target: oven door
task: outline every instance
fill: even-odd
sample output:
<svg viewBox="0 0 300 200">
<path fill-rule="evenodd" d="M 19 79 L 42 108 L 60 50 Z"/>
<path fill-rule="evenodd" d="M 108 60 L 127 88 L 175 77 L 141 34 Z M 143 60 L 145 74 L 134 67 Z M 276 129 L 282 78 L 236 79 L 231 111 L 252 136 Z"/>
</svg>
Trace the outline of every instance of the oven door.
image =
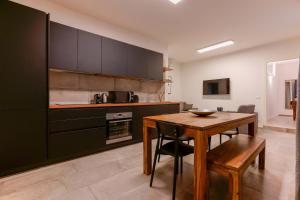
<svg viewBox="0 0 300 200">
<path fill-rule="evenodd" d="M 107 123 L 107 129 L 106 140 L 106 144 L 111 144 L 126 141 L 131 140 L 133 139 L 132 132 L 132 118 L 128 119 L 120 119 L 108 120 Z"/>
</svg>

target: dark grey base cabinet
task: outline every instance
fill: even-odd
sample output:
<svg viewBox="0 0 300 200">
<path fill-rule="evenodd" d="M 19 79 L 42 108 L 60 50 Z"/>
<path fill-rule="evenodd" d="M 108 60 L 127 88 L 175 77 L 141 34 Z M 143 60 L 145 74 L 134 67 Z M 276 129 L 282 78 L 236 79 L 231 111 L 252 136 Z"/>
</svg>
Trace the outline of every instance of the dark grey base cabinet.
<svg viewBox="0 0 300 200">
<path fill-rule="evenodd" d="M 49 110 L 49 120 L 48 127 L 49 131 L 48 136 L 48 158 L 50 162 L 60 161 L 88 154 L 111 149 L 139 142 L 141 142 L 143 138 L 143 117 L 148 116 L 165 114 L 178 113 L 179 111 L 179 104 L 167 104 L 169 105 L 134 106 L 98 108 L 59 109 L 53 109 Z M 119 113 L 122 112 L 132 112 L 133 114 L 132 128 L 133 140 L 126 141 L 112 144 L 106 144 L 106 133 L 107 129 L 106 124 L 106 113 Z"/>
<path fill-rule="evenodd" d="M 171 105 L 147 106 L 136 107 L 134 111 L 134 118 L 135 124 L 133 128 L 134 128 L 134 134 L 135 140 L 139 141 L 139 142 L 143 140 L 143 118 L 149 116 L 153 116 L 157 115 L 168 114 L 179 113 L 179 104 L 169 104 Z M 153 134 L 154 138 L 156 136 L 154 130 Z"/>
<path fill-rule="evenodd" d="M 69 158 L 97 151 L 99 149 L 105 145 L 105 134 L 106 130 L 105 127 L 97 127 L 99 128 L 94 128 L 78 130 L 73 131 L 61 132 L 54 134 L 49 134 L 49 144 L 48 155 L 50 160 Z"/>
<path fill-rule="evenodd" d="M 49 116 L 48 129 L 48 157 L 50 161 L 62 160 L 78 156 L 83 155 L 97 151 L 105 146 L 106 122 L 104 109 L 92 108 L 84 108 L 80 109 L 62 109 L 50 110 L 48 116 Z"/>
</svg>

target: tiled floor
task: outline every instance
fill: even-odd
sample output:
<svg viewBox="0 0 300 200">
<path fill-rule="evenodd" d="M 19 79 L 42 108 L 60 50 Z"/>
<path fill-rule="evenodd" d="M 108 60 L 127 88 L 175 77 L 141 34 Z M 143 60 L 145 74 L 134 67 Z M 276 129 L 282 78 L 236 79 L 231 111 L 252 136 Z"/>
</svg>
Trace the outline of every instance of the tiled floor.
<svg viewBox="0 0 300 200">
<path fill-rule="evenodd" d="M 291 116 L 277 116 L 267 121 L 266 127 L 273 128 L 271 129 L 281 131 L 293 133 L 296 131 L 296 123 Z"/>
<path fill-rule="evenodd" d="M 142 174 L 142 144 L 137 144 L 101 153 L 54 165 L 35 170 L 6 178 L 0 179 L 0 200 L 118 200 L 154 200 L 159 199 L 166 200 L 171 199 L 172 167 L 172 159 L 164 155 L 161 161 L 158 165 L 153 188 L 149 188 L 149 181 L 150 177 Z M 242 196 L 244 200 L 256 200 L 260 199 L 269 200 L 294 200 L 295 135 L 266 130 L 259 130 L 259 135 L 267 139 L 266 160 L 266 169 L 260 172 L 256 166 L 250 167 L 244 175 Z M 184 171 L 183 176 L 178 177 L 178 188 L 176 196 L 178 200 L 186 200 L 193 199 L 193 155 L 184 159 Z M 223 200 L 227 198 L 228 192 L 228 185 L 226 177 L 222 177 L 215 174 L 210 174 L 211 182 L 210 199 L 218 199 Z M 213 137 L 213 145 L 219 144 L 218 137 Z"/>
</svg>

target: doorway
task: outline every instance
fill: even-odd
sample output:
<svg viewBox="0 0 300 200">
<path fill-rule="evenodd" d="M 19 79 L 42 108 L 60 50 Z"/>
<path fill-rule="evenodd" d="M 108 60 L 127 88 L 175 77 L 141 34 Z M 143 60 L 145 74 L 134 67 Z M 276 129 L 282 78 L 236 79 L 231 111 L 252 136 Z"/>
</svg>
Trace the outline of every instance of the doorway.
<svg viewBox="0 0 300 200">
<path fill-rule="evenodd" d="M 293 118 L 293 103 L 295 106 L 295 102 L 297 98 L 297 82 L 299 67 L 299 59 L 293 59 L 289 60 L 273 62 L 267 64 L 267 106 L 267 112 L 266 116 L 267 118 L 266 127 L 275 129 L 279 129 L 286 132 L 296 132 L 296 124 Z"/>
</svg>

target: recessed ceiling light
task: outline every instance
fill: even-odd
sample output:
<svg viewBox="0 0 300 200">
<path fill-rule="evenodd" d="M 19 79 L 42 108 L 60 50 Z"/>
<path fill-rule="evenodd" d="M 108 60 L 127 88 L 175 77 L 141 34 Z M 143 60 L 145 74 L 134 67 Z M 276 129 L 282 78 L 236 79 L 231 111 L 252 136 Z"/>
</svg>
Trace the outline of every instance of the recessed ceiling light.
<svg viewBox="0 0 300 200">
<path fill-rule="evenodd" d="M 207 52 L 221 48 L 233 45 L 234 43 L 234 41 L 228 40 L 230 41 L 226 41 L 219 43 L 203 48 L 202 48 L 196 51 L 199 53 L 203 53 Z"/>
<path fill-rule="evenodd" d="M 174 4 L 176 4 L 180 2 L 182 0 L 168 0 L 170 1 Z"/>
</svg>

